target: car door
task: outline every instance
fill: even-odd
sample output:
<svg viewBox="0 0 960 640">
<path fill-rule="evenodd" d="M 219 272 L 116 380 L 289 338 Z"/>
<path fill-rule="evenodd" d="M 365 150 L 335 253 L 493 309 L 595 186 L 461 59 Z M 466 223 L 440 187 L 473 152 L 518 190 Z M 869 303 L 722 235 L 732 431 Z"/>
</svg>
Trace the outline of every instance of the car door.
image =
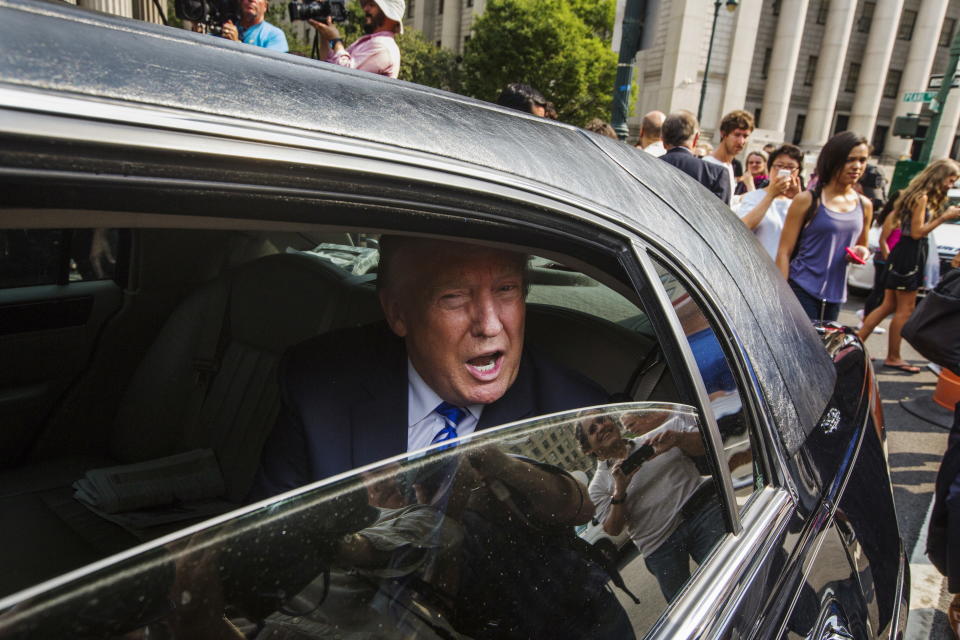
<svg viewBox="0 0 960 640">
<path fill-rule="evenodd" d="M 126 234 L 114 229 L 14 228 L 0 228 L 0 359 L 5 364 L 0 371 L 0 421 L 5 426 L 0 435 L 0 466 L 11 466 L 20 460 L 39 436 L 41 427 L 51 408 L 88 364 L 103 326 L 119 309 L 122 303 L 122 283 L 126 277 L 128 240 Z"/>
</svg>

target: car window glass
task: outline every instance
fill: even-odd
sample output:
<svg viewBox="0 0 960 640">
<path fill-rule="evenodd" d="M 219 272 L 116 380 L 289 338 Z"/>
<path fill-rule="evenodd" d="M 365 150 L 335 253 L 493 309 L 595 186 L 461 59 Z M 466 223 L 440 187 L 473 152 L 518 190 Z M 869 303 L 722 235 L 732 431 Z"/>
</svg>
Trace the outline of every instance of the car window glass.
<svg viewBox="0 0 960 640">
<path fill-rule="evenodd" d="M 747 409 L 743 396 L 743 390 L 737 380 L 728 355 L 722 347 L 715 328 L 707 317 L 700 305 L 674 275 L 662 265 L 655 261 L 661 281 L 671 301 L 696 362 L 718 425 L 722 441 L 726 467 L 730 474 L 737 503 L 742 508 L 753 493 L 767 483 L 761 462 L 756 436 L 748 418 Z"/>
<path fill-rule="evenodd" d="M 7 601 L 8 608 L 0 613 L 0 627 L 41 637 L 180 637 L 187 631 L 195 637 L 262 637 L 585 638 L 629 638 L 642 636 L 663 613 L 667 601 L 681 589 L 693 563 L 701 562 L 724 533 L 719 504 L 694 459 L 703 448 L 696 411 L 683 405 L 632 403 L 563 413 L 441 443 L 424 452 L 414 452 L 289 497 L 110 565 L 27 601 Z M 582 439 L 597 444 L 597 426 L 614 433 L 636 456 L 628 501 L 636 513 L 630 537 L 606 538 L 615 549 L 605 554 L 596 539 L 596 521 L 612 508 L 604 493 L 606 466 L 583 450 Z M 679 530 L 697 529 L 690 553 L 671 543 Z M 638 545 L 655 539 L 659 557 L 638 558 Z"/>
<path fill-rule="evenodd" d="M 66 284 L 70 282 L 109 279 L 114 278 L 117 248 L 117 231 L 112 229 L 12 229 L 0 231 L 0 288 L 53 284 Z"/>
</svg>

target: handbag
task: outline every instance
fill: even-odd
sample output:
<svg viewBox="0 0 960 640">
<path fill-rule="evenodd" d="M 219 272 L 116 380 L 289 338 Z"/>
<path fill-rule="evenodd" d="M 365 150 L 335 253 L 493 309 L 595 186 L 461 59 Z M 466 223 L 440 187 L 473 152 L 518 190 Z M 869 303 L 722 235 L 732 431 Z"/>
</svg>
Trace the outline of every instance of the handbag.
<svg viewBox="0 0 960 640">
<path fill-rule="evenodd" d="M 905 291 L 917 289 L 922 281 L 922 274 L 921 270 L 926 261 L 926 255 L 920 261 L 921 242 L 925 244 L 927 239 L 919 241 L 907 235 L 903 235 L 888 257 L 888 266 L 884 278 L 884 288 L 889 289 Z"/>
<path fill-rule="evenodd" d="M 902 328 L 902 337 L 922 355 L 931 361 L 955 372 L 960 372 L 960 269 L 955 269 L 949 271 L 941 280 L 937 287 L 928 293 Z"/>
</svg>

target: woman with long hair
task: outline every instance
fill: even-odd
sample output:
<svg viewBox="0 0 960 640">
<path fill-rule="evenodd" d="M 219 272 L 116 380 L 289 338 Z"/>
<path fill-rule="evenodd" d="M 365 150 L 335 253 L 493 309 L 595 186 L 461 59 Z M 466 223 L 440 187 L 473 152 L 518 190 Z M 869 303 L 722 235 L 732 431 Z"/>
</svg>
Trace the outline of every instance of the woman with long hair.
<svg viewBox="0 0 960 640">
<path fill-rule="evenodd" d="M 930 164 L 910 182 L 897 199 L 891 214 L 890 227 L 901 231 L 900 239 L 890 253 L 884 280 L 884 300 L 864 320 L 858 335 L 863 342 L 881 321 L 892 313 L 893 317 L 888 334 L 888 350 L 883 366 L 911 374 L 919 372 L 919 368 L 908 364 L 903 360 L 900 351 L 902 327 L 915 309 L 917 290 L 922 286 L 928 249 L 927 235 L 945 221 L 960 218 L 960 207 L 950 207 L 943 211 L 948 191 L 960 177 L 960 164 L 950 159 L 941 159 Z"/>
<path fill-rule="evenodd" d="M 770 255 L 771 259 L 776 259 L 780 237 L 791 201 L 801 192 L 800 174 L 803 163 L 803 153 L 799 148 L 791 144 L 785 144 L 772 152 L 770 156 L 772 175 L 770 183 L 745 195 L 741 201 L 737 213 L 746 226 L 754 232 L 758 240 Z M 746 164 L 750 167 L 750 156 Z"/>
<path fill-rule="evenodd" d="M 745 169 L 742 175 L 737 179 L 737 183 L 734 195 L 739 195 L 766 187 L 769 183 L 767 156 L 763 152 L 754 150 L 748 154 L 745 161 Z M 771 155 L 770 161 L 772 164 L 773 158 Z"/>
<path fill-rule="evenodd" d="M 777 265 L 794 292 L 808 317 L 815 321 L 835 321 L 839 315 L 840 306 L 846 299 L 846 275 L 850 249 L 862 261 L 869 255 L 867 235 L 872 217 L 872 203 L 856 191 L 855 186 L 864 172 L 868 158 L 868 145 L 866 139 L 850 131 L 840 133 L 829 139 L 822 149 L 817 162 L 816 173 L 819 178 L 813 190 L 798 194 L 790 205 L 781 235 L 776 260 Z"/>
</svg>

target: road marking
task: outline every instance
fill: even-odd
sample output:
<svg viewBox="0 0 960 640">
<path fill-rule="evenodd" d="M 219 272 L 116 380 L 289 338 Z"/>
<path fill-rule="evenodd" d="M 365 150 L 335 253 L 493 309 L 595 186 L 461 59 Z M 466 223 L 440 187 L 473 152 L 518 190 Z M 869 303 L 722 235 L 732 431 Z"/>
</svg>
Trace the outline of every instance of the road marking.
<svg viewBox="0 0 960 640">
<path fill-rule="evenodd" d="M 931 637 L 935 612 L 938 607 L 943 585 L 944 578 L 926 557 L 927 532 L 933 511 L 933 500 L 932 498 L 910 559 L 911 588 L 910 593 L 910 609 L 905 636 L 905 640 L 927 640 Z"/>
</svg>

